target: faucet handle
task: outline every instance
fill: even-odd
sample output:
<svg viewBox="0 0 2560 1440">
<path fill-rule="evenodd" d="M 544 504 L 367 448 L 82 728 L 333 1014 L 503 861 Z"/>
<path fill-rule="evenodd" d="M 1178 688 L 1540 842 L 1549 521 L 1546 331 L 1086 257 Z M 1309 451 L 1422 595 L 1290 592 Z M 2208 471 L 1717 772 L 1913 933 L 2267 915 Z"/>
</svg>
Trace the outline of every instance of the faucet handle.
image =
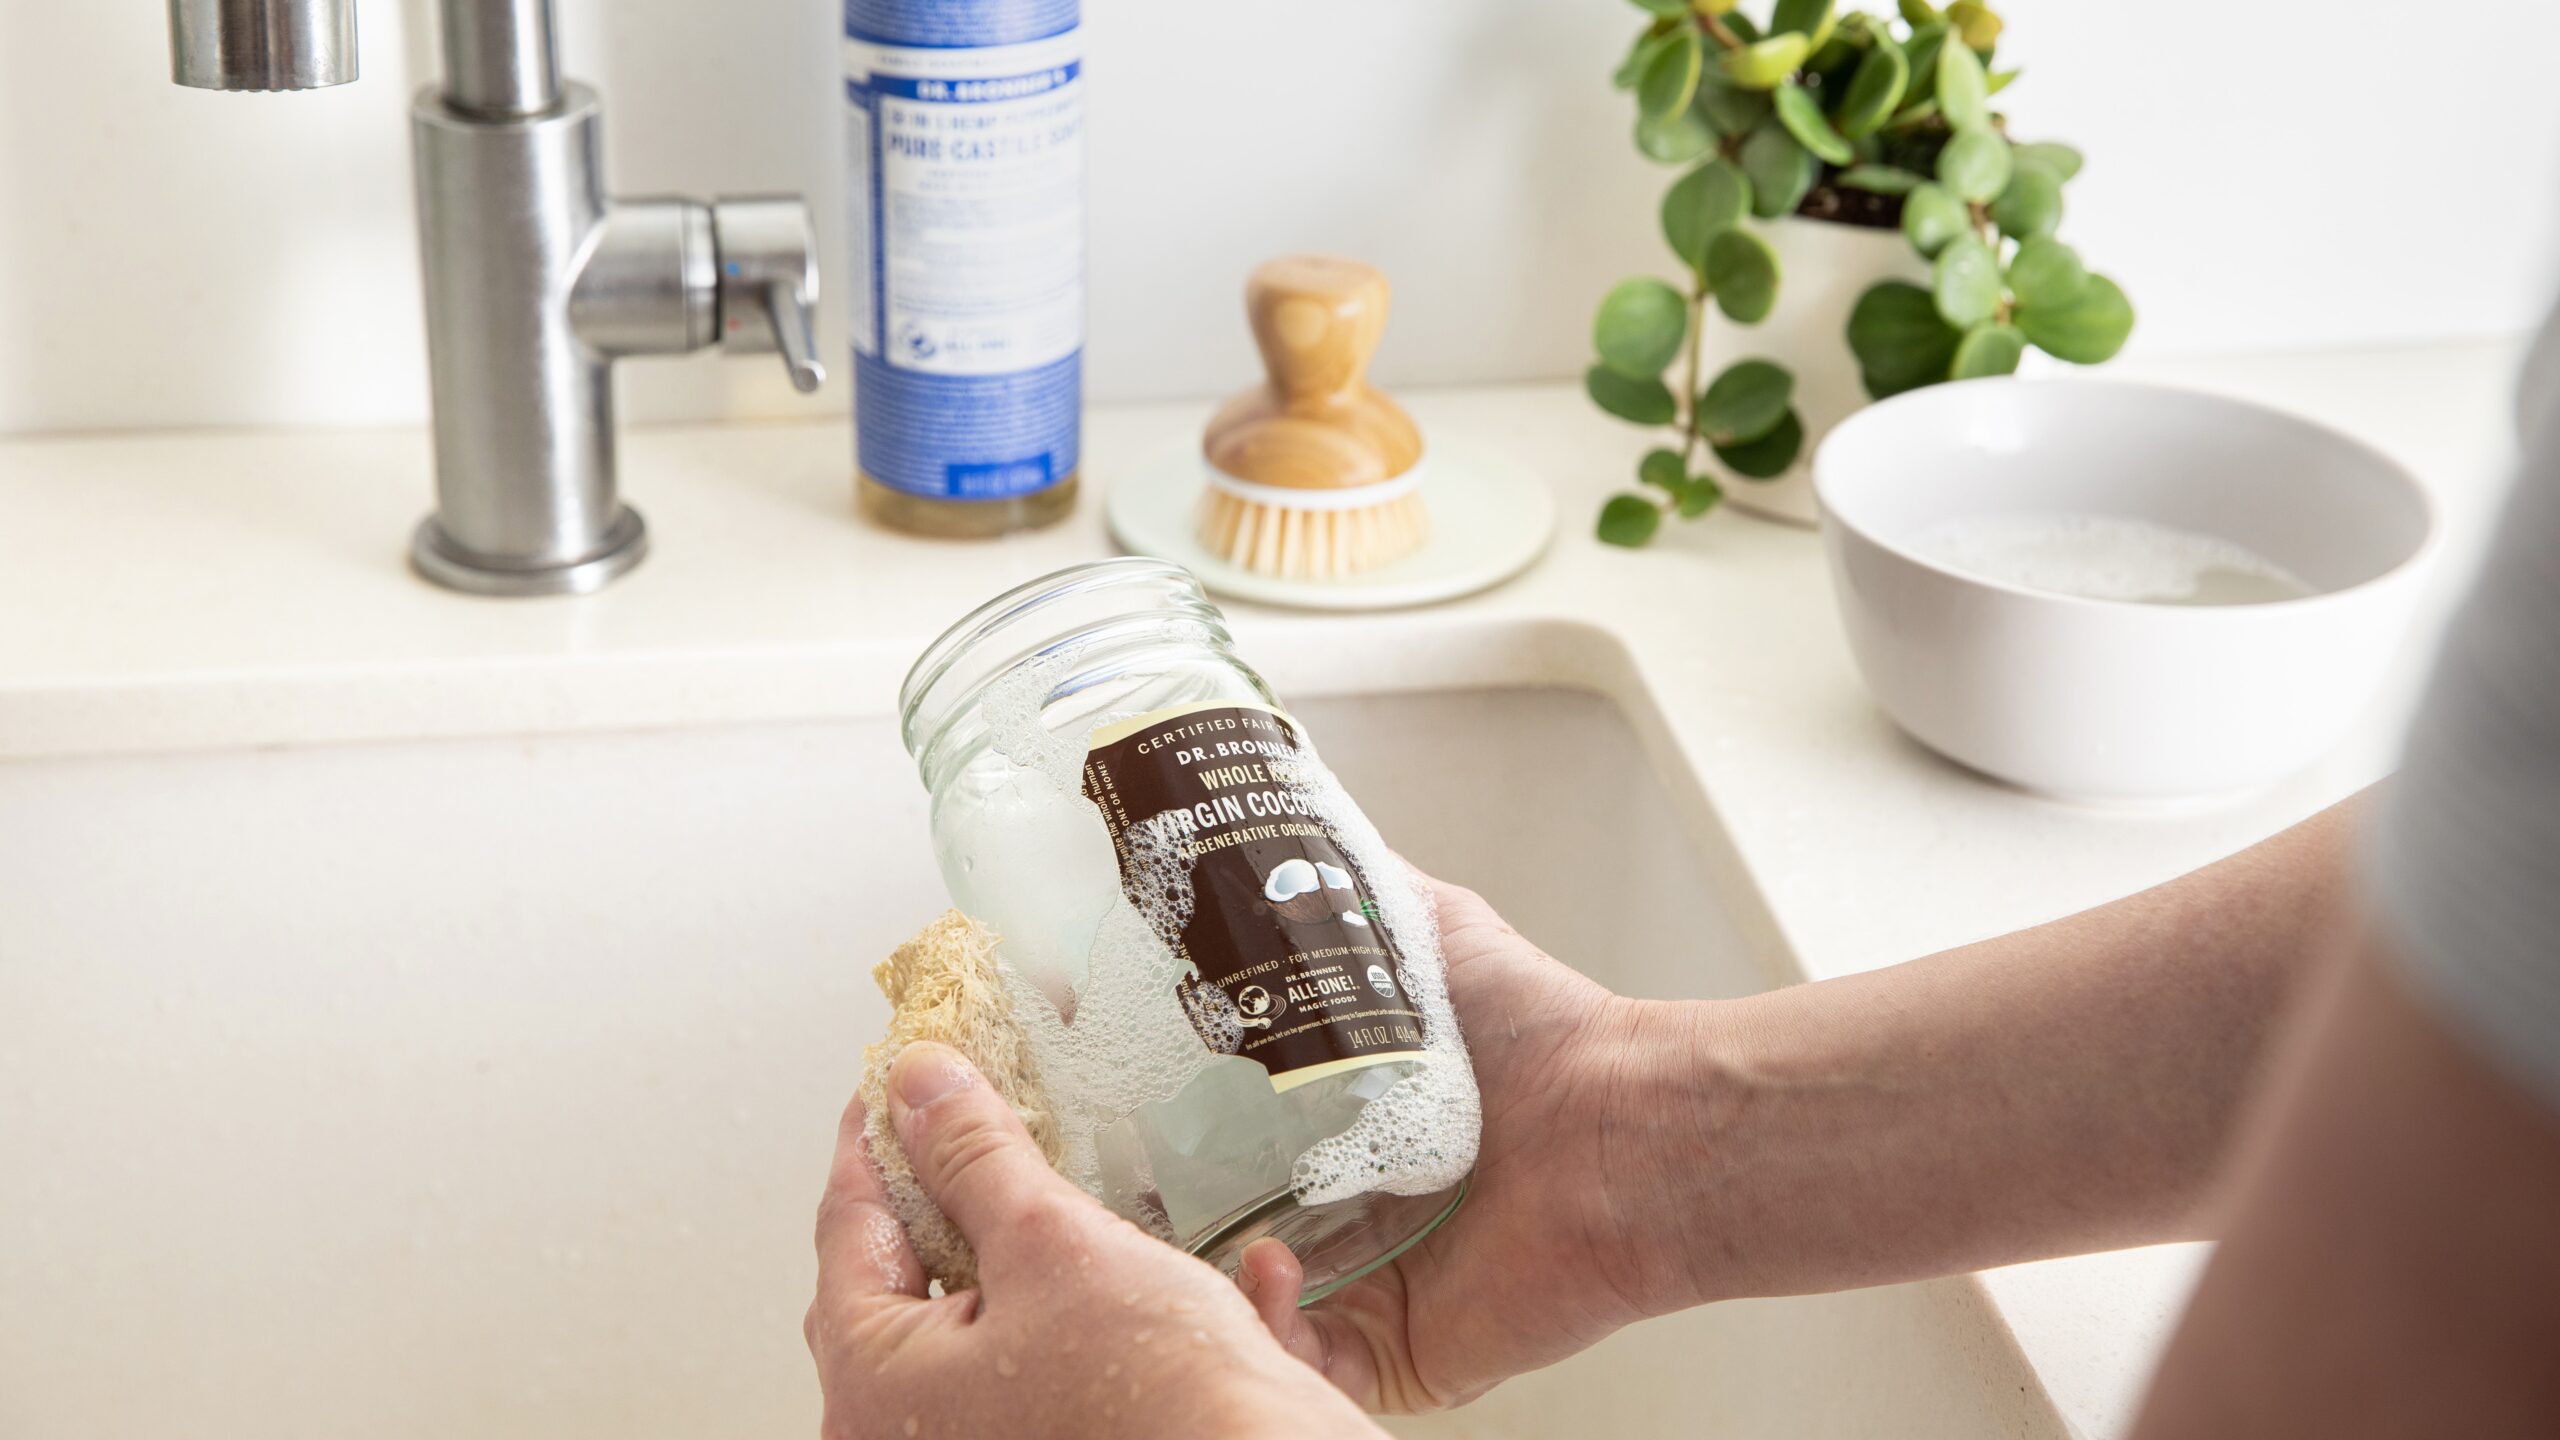
<svg viewBox="0 0 2560 1440">
<path fill-rule="evenodd" d="M 824 368 L 817 358 L 813 332 L 818 276 L 807 208 L 796 196 L 722 197 L 712 206 L 712 226 L 718 278 L 719 342 L 725 354 L 780 353 L 795 388 L 804 394 L 816 391 L 824 379 Z"/>
<path fill-rule="evenodd" d="M 767 282 L 761 298 L 768 329 L 796 390 L 804 394 L 817 392 L 825 377 L 825 369 L 815 355 L 813 299 L 788 282 L 777 279 Z"/>
</svg>

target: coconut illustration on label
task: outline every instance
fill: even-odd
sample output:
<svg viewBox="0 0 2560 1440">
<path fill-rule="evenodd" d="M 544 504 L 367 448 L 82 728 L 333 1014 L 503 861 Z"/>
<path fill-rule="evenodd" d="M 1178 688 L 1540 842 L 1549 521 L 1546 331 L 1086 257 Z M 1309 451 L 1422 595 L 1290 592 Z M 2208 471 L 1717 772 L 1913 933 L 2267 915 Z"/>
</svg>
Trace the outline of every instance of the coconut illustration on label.
<svg viewBox="0 0 2560 1440">
<path fill-rule="evenodd" d="M 1336 813 L 1317 780 L 1322 768 L 1284 713 L 1251 705 L 1193 704 L 1165 708 L 1099 727 L 1088 736 L 1083 786 L 1114 838 L 1125 886 L 1177 899 L 1161 915 L 1162 939 L 1193 972 L 1183 1000 L 1208 1047 L 1261 1063 L 1280 1089 L 1367 1065 L 1396 1062 L 1424 1049 L 1423 1017 L 1407 992 L 1395 938 L 1375 926 L 1376 901 L 1345 849 Z M 1389 978 L 1387 989 L 1370 982 L 1372 968 Z"/>
<path fill-rule="evenodd" d="M 1402 1250 L 1451 1210 L 1477 1153 L 1480 1101 L 1452 1005 L 1430 894 L 1398 859 L 1265 685 L 1226 648 L 1225 631 L 1189 576 L 1159 561 L 1117 560 L 1051 576 L 992 601 L 929 648 L 901 692 L 901 732 L 929 791 L 937 857 L 960 908 L 998 925 L 997 973 L 1023 1032 L 1027 1068 L 1056 1102 L 1059 1165 L 1077 1184 L 1141 1228 L 1231 1270 L 1252 1240 L 1277 1237 L 1298 1254 L 1308 1300 Z M 1321 917 L 1304 923 L 1280 912 L 1301 904 Z"/>
<path fill-rule="evenodd" d="M 1323 894 L 1324 880 L 1317 864 L 1302 858 L 1289 858 L 1273 868 L 1264 881 L 1263 896 L 1280 915 L 1294 923 L 1309 924 L 1334 919 L 1337 912 Z M 1344 877 L 1344 888 L 1348 888 L 1348 874 L 1326 863 L 1322 868 Z"/>
</svg>

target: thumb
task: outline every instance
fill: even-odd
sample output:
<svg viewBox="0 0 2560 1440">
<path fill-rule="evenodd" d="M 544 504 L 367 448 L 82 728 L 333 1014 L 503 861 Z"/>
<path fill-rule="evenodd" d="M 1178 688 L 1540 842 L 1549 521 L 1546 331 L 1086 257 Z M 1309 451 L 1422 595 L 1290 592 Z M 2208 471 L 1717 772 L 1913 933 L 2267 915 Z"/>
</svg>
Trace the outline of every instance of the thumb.
<svg viewBox="0 0 2560 1440">
<path fill-rule="evenodd" d="M 934 1042 L 916 1041 L 899 1052 L 887 1078 L 890 1121 L 923 1188 L 978 1253 L 983 1268 L 1002 1268 L 1008 1256 L 1034 1240 L 1024 1226 L 1045 1206 L 1062 1201 L 1092 1205 L 1091 1199 L 1051 1168 L 1009 1104 L 958 1051 Z"/>
</svg>

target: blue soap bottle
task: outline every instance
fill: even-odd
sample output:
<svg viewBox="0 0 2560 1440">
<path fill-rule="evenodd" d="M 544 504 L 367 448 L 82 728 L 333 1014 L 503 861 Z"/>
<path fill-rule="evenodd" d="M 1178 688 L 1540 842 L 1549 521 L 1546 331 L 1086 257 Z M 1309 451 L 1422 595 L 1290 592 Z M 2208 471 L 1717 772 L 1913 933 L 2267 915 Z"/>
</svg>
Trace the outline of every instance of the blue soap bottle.
<svg viewBox="0 0 2560 1440">
<path fill-rule="evenodd" d="M 845 7 L 852 315 L 858 505 L 866 517 L 901 530 L 944 536 L 989 536 L 1045 524 L 1073 510 L 1079 464 L 1084 320 L 1083 89 L 1078 0 L 847 0 Z"/>
</svg>

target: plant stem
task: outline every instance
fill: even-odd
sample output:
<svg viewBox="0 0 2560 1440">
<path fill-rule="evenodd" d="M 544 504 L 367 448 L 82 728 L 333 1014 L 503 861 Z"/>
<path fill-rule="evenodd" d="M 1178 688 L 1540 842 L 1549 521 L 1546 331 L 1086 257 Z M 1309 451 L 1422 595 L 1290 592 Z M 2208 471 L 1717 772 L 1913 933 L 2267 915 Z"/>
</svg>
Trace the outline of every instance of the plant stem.
<svg viewBox="0 0 2560 1440">
<path fill-rule="evenodd" d="M 1684 475 L 1692 471 L 1697 447 L 1702 438 L 1698 426 L 1699 375 L 1708 291 L 1702 277 L 1694 281 L 1689 301 L 1690 309 L 1689 342 L 1683 368 L 1680 402 L 1685 416 L 1683 427 L 1685 433 L 1682 454 Z"/>
<path fill-rule="evenodd" d="M 1998 260 L 2001 243 L 1989 217 L 1988 205 L 1970 203 L 1968 207 L 1976 235 L 1992 252 L 1996 264 Z M 1994 323 L 2007 324 L 2011 320 L 2013 307 L 2004 282 L 1995 310 Z"/>
<path fill-rule="evenodd" d="M 1708 35 L 1717 41 L 1722 48 L 1729 50 L 1742 49 L 1742 43 L 1719 16 L 1697 11 L 1703 28 Z"/>
</svg>

